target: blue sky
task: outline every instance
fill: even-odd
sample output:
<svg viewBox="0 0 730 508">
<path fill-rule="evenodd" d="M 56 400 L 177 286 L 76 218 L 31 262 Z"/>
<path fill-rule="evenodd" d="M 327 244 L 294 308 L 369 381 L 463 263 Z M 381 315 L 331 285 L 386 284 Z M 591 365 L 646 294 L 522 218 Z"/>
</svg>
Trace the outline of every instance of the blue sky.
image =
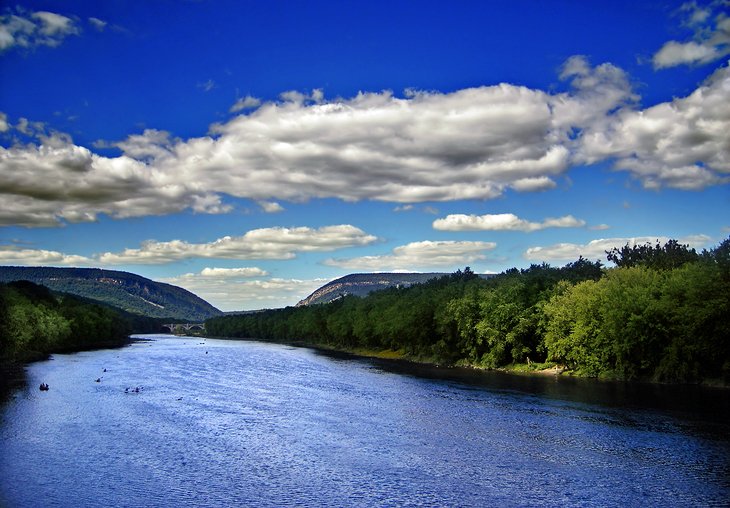
<svg viewBox="0 0 730 508">
<path fill-rule="evenodd" d="M 605 261 L 604 250 L 629 243 L 675 238 L 700 249 L 716 245 L 730 234 L 730 23 L 728 2 L 403 2 L 85 1 L 3 2 L 0 12 L 0 263 L 8 265 L 97 266 L 125 270 L 190 289 L 225 311 L 292 305 L 328 280 L 353 272 L 396 271 L 451 271 L 468 266 L 483 274 L 545 261 L 558 266 L 582 256 Z"/>
</svg>

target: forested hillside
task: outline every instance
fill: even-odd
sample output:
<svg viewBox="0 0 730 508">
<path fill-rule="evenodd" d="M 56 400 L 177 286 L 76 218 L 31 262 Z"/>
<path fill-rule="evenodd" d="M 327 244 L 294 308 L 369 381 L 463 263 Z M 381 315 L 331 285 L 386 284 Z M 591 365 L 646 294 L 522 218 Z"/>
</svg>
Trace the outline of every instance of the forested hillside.
<svg viewBox="0 0 730 508">
<path fill-rule="evenodd" d="M 22 362 L 42 357 L 51 352 L 78 350 L 121 344 L 127 339 L 132 330 L 132 323 L 119 312 L 107 307 L 90 303 L 72 295 L 55 295 L 47 288 L 28 281 L 19 281 L 0 285 L 0 363 Z"/>
<path fill-rule="evenodd" d="M 222 312 L 192 293 L 180 287 L 158 282 L 126 272 L 93 268 L 11 267 L 0 265 L 0 282 L 27 280 L 46 286 L 52 290 L 77 295 L 108 304 L 131 313 L 149 317 L 166 318 L 190 321 L 202 321 L 213 316 L 221 315 Z"/>
<path fill-rule="evenodd" d="M 672 240 L 664 245 L 629 246 L 606 253 L 615 266 L 610 269 L 582 258 L 559 269 L 542 263 L 523 270 L 512 269 L 487 280 L 478 277 L 468 269 L 409 288 L 390 288 L 362 298 L 348 296 L 328 304 L 282 309 L 253 314 L 212 318 L 205 325 L 211 335 L 286 341 L 301 341 L 350 350 L 363 349 L 400 351 L 409 357 L 433 362 L 492 368 L 523 364 L 536 368 L 559 365 L 578 375 L 627 380 L 637 379 L 670 382 L 697 382 L 710 380 L 730 383 L 730 242 L 730 238 L 712 250 L 699 253 Z"/>
</svg>

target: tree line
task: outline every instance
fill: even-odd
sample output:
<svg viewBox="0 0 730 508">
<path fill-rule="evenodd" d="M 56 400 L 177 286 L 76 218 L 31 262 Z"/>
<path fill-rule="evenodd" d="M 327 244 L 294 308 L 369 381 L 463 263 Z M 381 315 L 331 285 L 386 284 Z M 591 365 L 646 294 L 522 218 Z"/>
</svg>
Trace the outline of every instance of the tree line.
<svg viewBox="0 0 730 508">
<path fill-rule="evenodd" d="M 629 380 L 639 379 L 666 382 L 730 381 L 730 245 L 730 237 L 714 248 L 700 253 L 672 239 L 665 244 L 628 246 L 607 252 L 607 259 L 616 265 L 607 269 L 600 261 L 592 262 L 581 258 L 560 268 L 538 263 L 521 270 L 514 268 L 485 280 L 468 269 L 409 288 L 390 288 L 362 297 L 347 296 L 331 303 L 212 318 L 205 322 L 207 333 L 217 336 L 303 342 L 347 350 L 396 350 L 411 358 L 443 364 L 495 368 L 522 365 L 538 368 L 560 365 L 582 376 Z"/>
<path fill-rule="evenodd" d="M 0 362 L 8 364 L 41 358 L 51 352 L 73 351 L 120 344 L 126 341 L 136 323 L 114 309 L 93 303 L 78 297 L 66 294 L 54 294 L 46 287 L 27 281 L 16 281 L 0 285 Z"/>
</svg>

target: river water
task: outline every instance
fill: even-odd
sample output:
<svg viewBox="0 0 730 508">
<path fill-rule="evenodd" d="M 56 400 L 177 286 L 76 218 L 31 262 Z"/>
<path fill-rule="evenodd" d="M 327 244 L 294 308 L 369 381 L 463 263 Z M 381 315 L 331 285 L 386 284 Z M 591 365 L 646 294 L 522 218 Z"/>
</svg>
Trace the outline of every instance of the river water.
<svg viewBox="0 0 730 508">
<path fill-rule="evenodd" d="M 0 409 L 0 507 L 383 506 L 728 506 L 730 495 L 730 434 L 728 390 L 698 390 L 470 372 L 327 354 L 310 349 L 256 342 L 150 336 L 121 349 L 61 355 L 28 366 L 25 385 L 11 393 Z M 49 391 L 39 391 L 40 382 L 49 383 Z"/>
</svg>

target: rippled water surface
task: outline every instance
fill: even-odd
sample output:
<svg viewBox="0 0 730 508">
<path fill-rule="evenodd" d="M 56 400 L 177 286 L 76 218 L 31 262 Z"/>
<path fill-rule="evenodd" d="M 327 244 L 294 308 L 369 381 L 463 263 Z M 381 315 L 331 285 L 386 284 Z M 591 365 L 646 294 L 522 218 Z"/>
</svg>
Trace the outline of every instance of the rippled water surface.
<svg viewBox="0 0 730 508">
<path fill-rule="evenodd" d="M 247 341 L 227 341 L 156 336 L 121 349 L 62 355 L 28 366 L 26 387 L 16 390 L 0 409 L 0 507 L 162 506 L 179 507 L 206 506 L 727 506 L 730 498 L 730 430 L 727 391 L 685 393 L 664 389 L 500 375 L 483 375 L 322 354 L 309 349 Z M 37 388 L 42 381 L 51 387 L 46 393 Z"/>
</svg>

